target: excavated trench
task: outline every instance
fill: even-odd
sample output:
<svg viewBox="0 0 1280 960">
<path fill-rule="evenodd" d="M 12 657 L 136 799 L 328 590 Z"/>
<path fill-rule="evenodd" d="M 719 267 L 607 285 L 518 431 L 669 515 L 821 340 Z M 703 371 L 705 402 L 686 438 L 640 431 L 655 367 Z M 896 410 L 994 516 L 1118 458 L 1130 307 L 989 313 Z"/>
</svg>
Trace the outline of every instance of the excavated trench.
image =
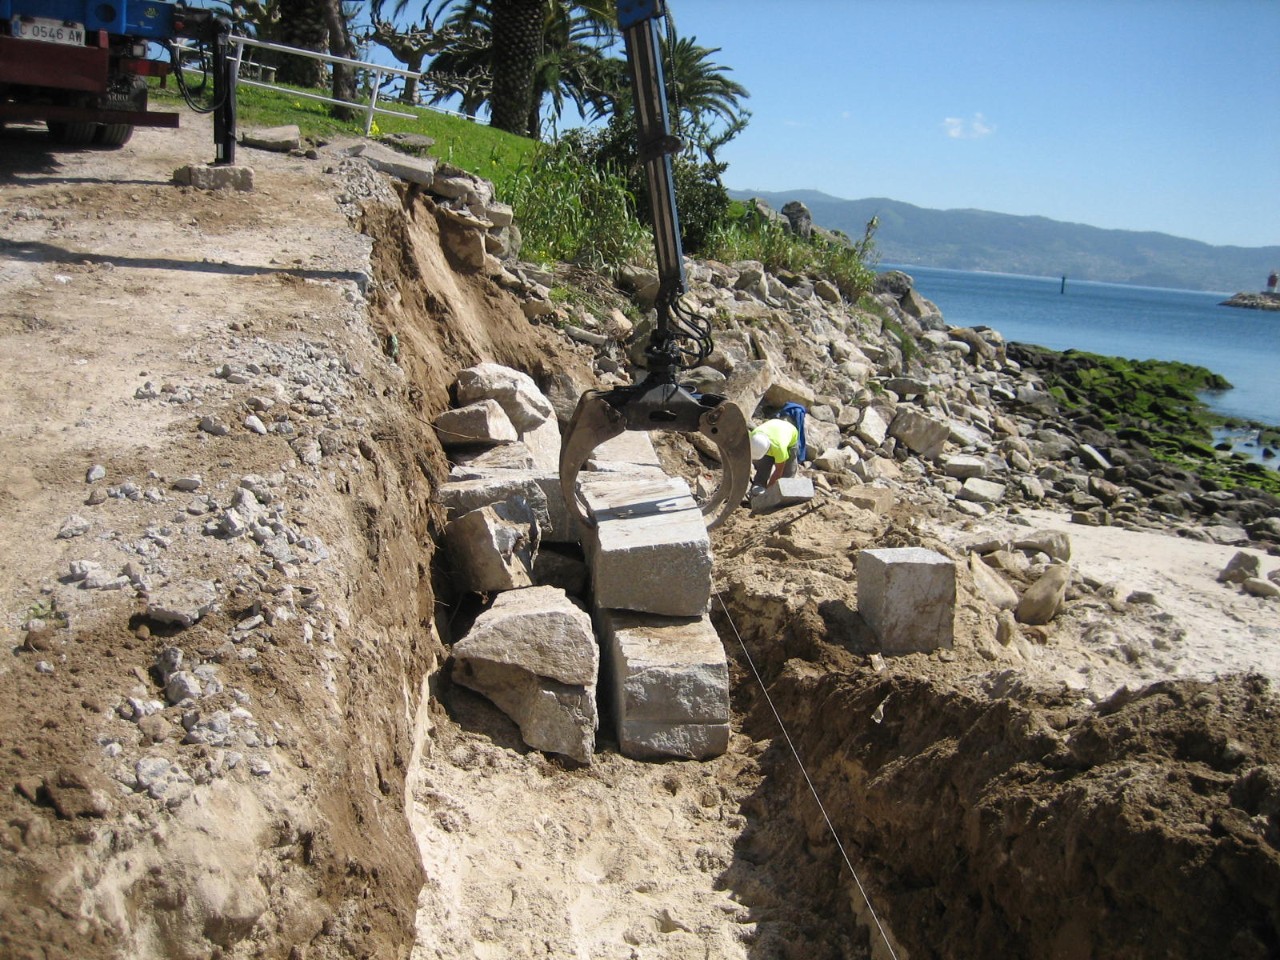
<svg viewBox="0 0 1280 960">
<path fill-rule="evenodd" d="M 731 661 L 735 734 L 728 755 L 706 763 L 643 764 L 620 758 L 605 719 L 592 766 L 579 767 L 530 751 L 496 707 L 449 681 L 447 659 L 430 678 L 431 704 L 406 775 L 411 820 L 427 877 L 418 909 L 415 957 L 508 956 L 833 958 L 891 955 L 845 865 L 846 852 L 898 957 L 1267 957 L 1280 955 L 1280 743 L 1274 694 L 1260 676 L 1166 683 L 1087 709 L 1066 693 L 1025 688 L 1013 671 L 995 672 L 958 638 L 958 661 L 912 656 L 872 669 L 869 637 L 848 603 L 815 596 L 783 602 L 753 592 L 744 570 L 767 571 L 779 556 L 741 541 L 716 556 L 724 603 L 712 614 Z M 414 417 L 428 421 L 445 407 L 456 370 L 482 359 L 507 363 L 548 387 L 565 368 L 581 378 L 585 360 L 481 281 L 458 278 L 442 253 L 430 209 L 422 201 L 368 220 L 379 277 L 374 328 L 398 339 Z M 434 628 L 445 652 L 476 612 L 476 599 L 455 595 L 439 551 L 419 606 L 435 608 Z M 737 643 L 739 634 L 755 662 L 845 850 L 836 842 Z M 406 458 L 438 483 L 444 466 L 435 448 Z"/>
</svg>

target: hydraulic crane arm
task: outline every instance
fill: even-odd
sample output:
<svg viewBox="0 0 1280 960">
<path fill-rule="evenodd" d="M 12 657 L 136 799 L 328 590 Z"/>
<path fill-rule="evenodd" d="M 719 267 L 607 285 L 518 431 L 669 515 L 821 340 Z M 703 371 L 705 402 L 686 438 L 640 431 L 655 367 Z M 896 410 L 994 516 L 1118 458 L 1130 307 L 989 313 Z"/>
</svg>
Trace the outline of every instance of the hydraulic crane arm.
<svg viewBox="0 0 1280 960">
<path fill-rule="evenodd" d="M 660 290 L 656 301 L 657 323 L 646 349 L 648 374 L 639 384 L 583 394 L 569 423 L 560 457 L 560 479 L 566 504 L 583 525 L 592 526 L 580 507 L 576 478 L 595 447 L 626 430 L 699 432 L 719 448 L 722 470 L 720 486 L 701 506 L 709 527 L 716 527 L 737 505 L 745 494 L 750 472 L 749 436 L 744 414 L 723 396 L 697 393 L 679 384 L 677 376 L 686 355 L 695 366 L 711 352 L 710 326 L 680 304 L 686 285 L 671 157 L 682 148 L 670 130 L 658 27 L 665 12 L 665 0 L 618 0 L 619 23 L 624 35 L 638 130 L 639 159 L 644 166 L 653 221 Z M 682 351 L 681 340 L 694 342 L 694 350 Z"/>
</svg>

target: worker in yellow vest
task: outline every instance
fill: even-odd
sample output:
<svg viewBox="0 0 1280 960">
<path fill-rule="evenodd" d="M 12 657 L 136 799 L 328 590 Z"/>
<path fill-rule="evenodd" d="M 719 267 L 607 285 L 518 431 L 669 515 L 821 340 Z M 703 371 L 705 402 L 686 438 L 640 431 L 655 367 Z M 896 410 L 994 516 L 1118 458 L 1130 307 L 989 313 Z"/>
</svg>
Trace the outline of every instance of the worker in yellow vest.
<svg viewBox="0 0 1280 960">
<path fill-rule="evenodd" d="M 774 484 L 782 477 L 795 476 L 798 470 L 800 433 L 796 425 L 788 420 L 775 418 L 765 421 L 754 428 L 750 434 L 751 456 L 755 468 L 752 495 Z"/>
</svg>

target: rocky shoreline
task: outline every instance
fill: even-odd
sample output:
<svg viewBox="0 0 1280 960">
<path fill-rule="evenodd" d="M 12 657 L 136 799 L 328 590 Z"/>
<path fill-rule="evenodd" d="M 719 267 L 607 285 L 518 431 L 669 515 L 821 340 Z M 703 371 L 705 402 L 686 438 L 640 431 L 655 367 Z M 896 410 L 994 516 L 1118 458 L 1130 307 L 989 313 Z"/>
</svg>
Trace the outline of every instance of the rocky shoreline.
<svg viewBox="0 0 1280 960">
<path fill-rule="evenodd" d="M 1022 503 L 1032 506 L 1059 504 L 1079 523 L 1153 529 L 1224 544 L 1252 545 L 1280 553 L 1280 497 L 1261 488 L 1271 471 L 1258 463 L 1239 466 L 1241 481 L 1230 485 L 1156 455 L 1142 411 L 1134 411 L 1135 426 L 1111 430 L 1088 404 L 1070 410 L 1046 381 L 1042 350 L 1008 342 L 994 329 L 951 327 L 935 304 L 920 296 L 909 276 L 896 270 L 880 274 L 874 293 L 852 310 L 824 280 L 768 273 L 757 261 L 722 264 L 708 261 L 690 265 L 691 294 L 705 314 L 717 316 L 716 349 L 705 366 L 689 374 L 702 390 L 724 393 L 750 412 L 793 401 L 807 406 L 810 459 L 820 486 L 907 486 L 923 499 L 940 501 L 975 518 Z M 622 360 L 640 360 L 608 338 L 595 338 L 597 369 L 608 383 Z M 631 270 L 619 282 L 638 296 L 653 288 L 653 277 Z M 643 342 L 642 324 L 630 342 Z"/>
<path fill-rule="evenodd" d="M 1280 311 L 1280 294 L 1267 292 L 1253 293 L 1240 292 L 1235 294 L 1227 300 L 1220 302 L 1222 306 L 1270 311 Z"/>
</svg>

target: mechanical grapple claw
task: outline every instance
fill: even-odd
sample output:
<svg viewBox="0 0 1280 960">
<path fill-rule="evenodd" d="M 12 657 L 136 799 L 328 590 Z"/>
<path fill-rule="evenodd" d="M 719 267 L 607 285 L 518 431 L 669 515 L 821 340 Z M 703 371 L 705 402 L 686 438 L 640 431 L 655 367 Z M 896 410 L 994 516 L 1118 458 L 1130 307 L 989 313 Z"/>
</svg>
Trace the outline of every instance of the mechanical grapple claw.
<svg viewBox="0 0 1280 960">
<path fill-rule="evenodd" d="M 595 525 L 585 516 L 577 489 L 578 474 L 597 446 L 627 430 L 699 432 L 718 448 L 722 466 L 721 483 L 700 507 L 711 529 L 720 524 L 745 496 L 751 468 L 749 433 L 743 411 L 720 395 L 696 393 L 678 384 L 678 370 L 699 365 L 712 353 L 711 324 L 679 301 L 686 287 L 671 156 L 682 148 L 680 139 L 671 135 L 658 27 L 666 13 L 664 0 L 627 0 L 618 4 L 619 24 L 624 34 L 639 137 L 638 154 L 644 167 L 653 220 L 659 289 L 655 304 L 658 320 L 645 350 L 648 374 L 642 382 L 605 391 L 589 391 L 580 398 L 561 445 L 560 478 L 565 505 L 585 528 Z"/>
<path fill-rule="evenodd" d="M 565 433 L 560 455 L 560 481 L 566 506 L 584 527 L 595 526 L 585 513 L 577 489 L 577 477 L 597 446 L 628 430 L 698 432 L 718 448 L 722 470 L 719 486 L 700 506 L 710 530 L 719 525 L 738 504 L 746 493 L 750 470 L 749 434 L 745 417 L 737 406 L 720 395 L 695 393 L 675 383 L 647 381 L 606 391 L 589 391 L 581 397 Z"/>
</svg>

